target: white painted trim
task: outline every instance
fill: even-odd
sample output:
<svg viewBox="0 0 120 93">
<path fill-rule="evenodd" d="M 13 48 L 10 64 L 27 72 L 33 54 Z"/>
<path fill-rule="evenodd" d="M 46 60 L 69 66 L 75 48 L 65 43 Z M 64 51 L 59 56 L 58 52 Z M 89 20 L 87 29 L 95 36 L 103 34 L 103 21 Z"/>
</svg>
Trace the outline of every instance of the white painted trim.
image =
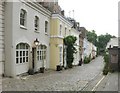
<svg viewBox="0 0 120 93">
<path fill-rule="evenodd" d="M 57 14 L 52 14 L 52 18 L 55 19 L 53 18 L 57 18 L 67 24 L 72 27 L 73 25 L 73 24 L 63 17 L 61 15 Z"/>
<path fill-rule="evenodd" d="M 63 44 L 59 44 L 58 47 L 62 47 L 63 49 Z"/>
<path fill-rule="evenodd" d="M 50 36 L 50 38 L 59 38 L 63 39 L 65 37 L 61 36 Z"/>
</svg>

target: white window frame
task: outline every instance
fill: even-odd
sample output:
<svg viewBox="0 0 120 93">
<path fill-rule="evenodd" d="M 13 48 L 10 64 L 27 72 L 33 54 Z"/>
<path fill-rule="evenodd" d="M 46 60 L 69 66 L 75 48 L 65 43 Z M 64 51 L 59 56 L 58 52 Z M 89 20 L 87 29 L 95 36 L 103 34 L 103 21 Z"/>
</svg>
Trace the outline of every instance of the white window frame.
<svg viewBox="0 0 120 93">
<path fill-rule="evenodd" d="M 35 31 L 38 31 L 39 29 L 39 17 L 37 16 L 35 16 L 34 23 Z"/>
<path fill-rule="evenodd" d="M 65 27 L 65 37 L 67 34 L 67 27 Z"/>
<path fill-rule="evenodd" d="M 16 47 L 16 64 L 21 64 L 30 62 L 29 61 L 29 45 L 26 43 L 19 43 Z"/>
<path fill-rule="evenodd" d="M 48 21 L 45 21 L 45 34 L 49 33 L 48 32 Z"/>
<path fill-rule="evenodd" d="M 21 9 L 20 12 L 20 26 L 24 28 L 26 28 L 27 22 L 27 11 L 25 9 Z M 23 11 L 23 15 L 22 13 Z M 22 22 L 23 20 L 23 24 Z"/>
<path fill-rule="evenodd" d="M 62 25 L 60 23 L 59 33 L 60 37 L 62 34 Z"/>
<path fill-rule="evenodd" d="M 59 60 L 60 66 L 62 64 L 63 60 L 63 47 L 61 46 L 59 46 Z"/>
<path fill-rule="evenodd" d="M 46 60 L 47 48 L 45 45 L 41 45 L 37 47 L 37 61 L 39 61 Z"/>
</svg>

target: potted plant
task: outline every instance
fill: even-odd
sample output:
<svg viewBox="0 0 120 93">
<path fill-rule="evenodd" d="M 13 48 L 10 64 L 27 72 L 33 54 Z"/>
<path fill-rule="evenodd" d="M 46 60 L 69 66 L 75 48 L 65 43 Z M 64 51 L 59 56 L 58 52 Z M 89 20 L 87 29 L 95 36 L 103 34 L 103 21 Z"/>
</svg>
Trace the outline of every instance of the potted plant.
<svg viewBox="0 0 120 93">
<path fill-rule="evenodd" d="M 40 69 L 40 73 L 44 73 L 45 68 L 44 65 L 44 58 L 43 60 L 42 67 Z"/>
<path fill-rule="evenodd" d="M 29 69 L 28 72 L 29 75 L 33 75 L 34 73 L 34 69 Z"/>
</svg>

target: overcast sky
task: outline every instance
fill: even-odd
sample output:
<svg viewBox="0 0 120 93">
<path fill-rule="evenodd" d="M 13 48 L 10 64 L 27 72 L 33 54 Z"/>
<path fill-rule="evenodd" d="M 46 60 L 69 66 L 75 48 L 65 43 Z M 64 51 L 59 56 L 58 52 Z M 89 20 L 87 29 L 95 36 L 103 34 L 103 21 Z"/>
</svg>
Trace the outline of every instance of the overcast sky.
<svg viewBox="0 0 120 93">
<path fill-rule="evenodd" d="M 65 14 L 68 18 L 70 16 L 75 18 L 76 21 L 80 22 L 80 26 L 85 27 L 88 31 L 95 30 L 98 35 L 108 33 L 112 35 L 118 36 L 118 1 L 120 1 L 120 0 L 58 0 L 59 2 L 59 4 L 64 11 L 65 9 Z M 72 10 L 74 10 L 74 16 L 73 14 Z M 71 11 L 71 13 L 68 12 Z"/>
</svg>

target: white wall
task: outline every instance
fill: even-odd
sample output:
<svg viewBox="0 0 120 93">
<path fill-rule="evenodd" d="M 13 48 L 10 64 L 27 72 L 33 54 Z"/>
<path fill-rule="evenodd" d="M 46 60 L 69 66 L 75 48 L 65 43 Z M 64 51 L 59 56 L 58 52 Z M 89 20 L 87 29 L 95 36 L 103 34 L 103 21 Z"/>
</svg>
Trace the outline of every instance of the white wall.
<svg viewBox="0 0 120 93">
<path fill-rule="evenodd" d="M 119 44 L 119 48 L 120 46 L 120 0 L 118 3 L 118 36 L 119 42 L 118 40 Z"/>
<path fill-rule="evenodd" d="M 4 60 L 5 62 L 4 53 L 4 3 L 2 2 L 0 2 L 0 76 L 3 72 L 4 74 Z"/>
<path fill-rule="evenodd" d="M 32 50 L 33 44 L 35 39 L 37 38 L 40 42 L 40 44 L 43 44 L 47 46 L 47 57 L 46 68 L 49 68 L 49 43 L 50 27 L 50 17 L 49 15 L 42 12 L 36 8 L 35 8 L 32 6 L 28 4 L 28 5 L 24 3 L 19 2 L 15 2 L 13 3 L 9 2 L 8 4 L 7 2 L 6 13 L 7 11 L 6 16 L 6 21 L 9 21 L 6 24 L 6 28 L 5 32 L 6 30 L 5 36 L 6 34 L 6 38 L 5 38 L 7 43 L 5 44 L 9 46 L 6 46 L 6 74 L 9 76 L 15 76 L 17 74 L 16 71 L 16 66 L 15 57 L 16 55 L 15 56 L 16 45 L 20 43 L 28 43 L 30 47 L 30 53 Z M 27 22 L 26 29 L 20 27 L 19 21 L 21 20 L 19 18 L 20 14 L 20 10 L 23 9 L 27 11 Z M 35 32 L 34 27 L 34 18 L 36 15 L 38 16 L 40 21 L 39 24 L 39 32 Z M 44 29 L 45 25 L 44 25 L 46 20 L 47 21 L 48 21 L 48 33 L 46 36 Z M 30 60 L 31 63 L 32 61 L 32 59 L 28 59 Z M 31 55 L 33 54 L 30 54 L 30 58 L 32 57 Z M 39 63 L 38 65 L 40 65 Z M 37 65 L 36 67 L 38 67 Z M 11 52 L 8 52 L 9 51 Z M 11 70 L 12 69 L 14 70 Z"/>
<path fill-rule="evenodd" d="M 84 49 L 83 54 L 83 60 L 85 56 L 88 57 L 89 57 L 89 56 L 92 52 L 92 46 L 90 42 L 85 38 L 84 37 L 83 46 Z"/>
<path fill-rule="evenodd" d="M 78 53 L 74 54 L 74 58 L 73 65 L 78 65 L 80 59 L 80 55 L 79 51 L 80 53 L 79 49 L 79 45 L 80 47 L 79 42 L 79 32 L 77 30 L 73 29 L 71 31 L 71 35 L 75 36 L 76 38 L 77 36 L 76 45 L 78 46 L 75 46 L 77 50 L 77 52 Z"/>
</svg>

